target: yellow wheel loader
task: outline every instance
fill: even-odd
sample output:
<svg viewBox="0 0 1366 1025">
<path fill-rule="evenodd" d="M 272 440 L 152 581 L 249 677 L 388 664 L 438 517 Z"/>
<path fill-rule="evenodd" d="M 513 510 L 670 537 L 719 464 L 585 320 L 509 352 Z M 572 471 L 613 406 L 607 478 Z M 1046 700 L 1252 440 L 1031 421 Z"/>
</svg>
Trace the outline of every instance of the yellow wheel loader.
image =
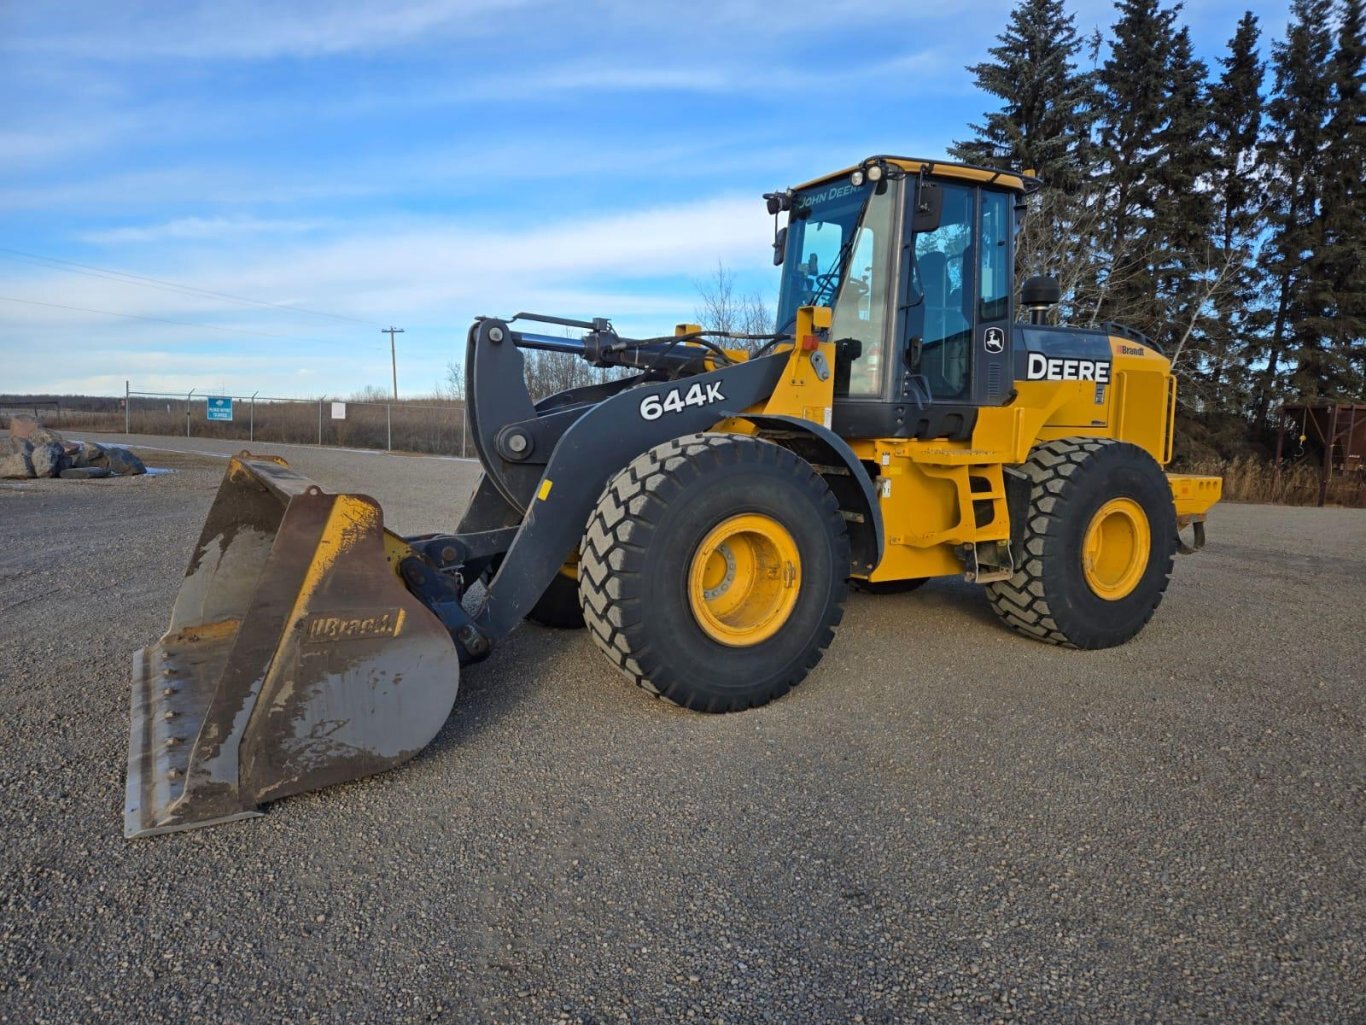
<svg viewBox="0 0 1366 1025">
<path fill-rule="evenodd" d="M 265 801 L 386 770 L 413 756 L 439 731 L 455 700 L 460 666 L 481 660 L 526 617 L 554 626 L 585 626 L 608 659 L 641 687 L 695 711 L 724 712 L 764 705 L 802 681 L 834 639 L 849 586 L 885 593 L 951 574 L 980 584 L 1004 624 L 1047 643 L 1090 650 L 1125 643 L 1147 624 L 1166 590 L 1174 553 L 1198 547 L 1221 481 L 1162 472 L 1171 455 L 1176 393 L 1169 362 L 1152 341 L 1114 324 L 1101 329 L 1049 326 L 1046 313 L 1059 299 L 1056 281 L 1036 276 L 1014 288 L 1015 234 L 1034 179 L 1016 172 L 883 155 L 765 199 L 775 218 L 774 260 L 783 267 L 774 335 L 743 340 L 684 324 L 667 337 L 623 338 L 609 323 L 526 314 L 477 320 L 468 333 L 465 367 L 470 430 L 484 472 L 454 533 L 402 538 L 384 530 L 379 505 L 365 496 L 329 494 L 270 456 L 233 458 L 192 558 L 165 637 L 135 655 L 125 831 L 131 837 L 252 816 Z M 621 376 L 533 401 L 524 382 L 522 349 L 570 352 Z"/>
</svg>

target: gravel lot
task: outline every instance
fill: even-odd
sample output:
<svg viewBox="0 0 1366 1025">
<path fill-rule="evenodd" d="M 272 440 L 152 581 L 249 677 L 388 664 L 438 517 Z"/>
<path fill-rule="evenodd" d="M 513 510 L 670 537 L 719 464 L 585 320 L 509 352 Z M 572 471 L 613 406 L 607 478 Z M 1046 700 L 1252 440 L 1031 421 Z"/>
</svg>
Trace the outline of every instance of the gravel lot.
<svg viewBox="0 0 1366 1025">
<path fill-rule="evenodd" d="M 1366 606 L 1366 511 L 1220 506 L 1205 554 L 1179 560 L 1166 602 L 1145 634 L 1119 650 L 1076 654 L 1019 639 L 997 624 L 978 588 L 946 580 L 901 597 L 853 596 L 837 641 L 819 670 L 788 697 L 764 709 L 725 718 L 686 714 L 629 686 L 582 634 L 523 627 L 485 664 L 466 670 L 455 712 L 436 742 L 405 769 L 276 804 L 264 819 L 129 843 L 121 835 L 130 651 L 158 638 L 225 461 L 161 448 L 231 451 L 241 444 L 134 438 L 147 463 L 176 470 L 167 476 L 0 485 L 0 1022 L 794 1022 L 1366 1022 L 1363 610 Z M 327 487 L 373 494 L 402 533 L 451 528 L 478 471 L 471 462 L 270 446 Z"/>
</svg>

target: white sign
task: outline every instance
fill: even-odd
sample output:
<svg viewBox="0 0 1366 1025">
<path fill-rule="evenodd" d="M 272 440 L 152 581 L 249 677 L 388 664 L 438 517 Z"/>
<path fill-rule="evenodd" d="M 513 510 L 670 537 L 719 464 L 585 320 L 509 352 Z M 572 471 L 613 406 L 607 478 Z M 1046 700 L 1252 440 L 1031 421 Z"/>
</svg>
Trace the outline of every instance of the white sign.
<svg viewBox="0 0 1366 1025">
<path fill-rule="evenodd" d="M 346 402 L 331 402 L 331 418 L 335 420 L 342 420 L 346 419 Z"/>
</svg>

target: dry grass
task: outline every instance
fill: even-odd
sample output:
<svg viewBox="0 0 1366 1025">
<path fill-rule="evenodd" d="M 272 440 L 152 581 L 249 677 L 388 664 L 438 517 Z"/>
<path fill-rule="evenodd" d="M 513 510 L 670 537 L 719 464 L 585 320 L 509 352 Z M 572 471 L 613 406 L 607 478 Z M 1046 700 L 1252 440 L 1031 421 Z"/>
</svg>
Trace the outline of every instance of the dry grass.
<svg viewBox="0 0 1366 1025">
<path fill-rule="evenodd" d="M 1182 472 L 1223 477 L 1223 498 L 1229 501 L 1294 505 L 1316 505 L 1319 496 L 1320 474 L 1319 467 L 1303 461 L 1282 467 L 1280 471 L 1271 463 L 1248 457 L 1229 460 L 1208 460 L 1181 467 Z M 1335 475 L 1329 482 L 1326 504 L 1359 508 L 1366 507 L 1366 475 L 1355 473 L 1347 476 Z"/>
</svg>

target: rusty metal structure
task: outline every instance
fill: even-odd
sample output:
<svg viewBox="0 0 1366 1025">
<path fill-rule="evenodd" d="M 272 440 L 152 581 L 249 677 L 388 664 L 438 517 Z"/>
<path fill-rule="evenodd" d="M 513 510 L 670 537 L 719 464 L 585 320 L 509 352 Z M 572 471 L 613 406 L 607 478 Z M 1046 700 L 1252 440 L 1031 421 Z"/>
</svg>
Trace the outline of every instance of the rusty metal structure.
<svg viewBox="0 0 1366 1025">
<path fill-rule="evenodd" d="M 1330 402 L 1286 404 L 1281 407 L 1277 431 L 1276 463 L 1279 468 L 1285 455 L 1287 431 L 1293 432 L 1291 436 L 1301 455 L 1308 445 L 1318 450 L 1321 458 L 1319 490 L 1317 504 L 1320 508 L 1325 505 L 1329 483 L 1334 475 L 1343 476 L 1362 473 L 1366 468 L 1366 403 Z"/>
</svg>

